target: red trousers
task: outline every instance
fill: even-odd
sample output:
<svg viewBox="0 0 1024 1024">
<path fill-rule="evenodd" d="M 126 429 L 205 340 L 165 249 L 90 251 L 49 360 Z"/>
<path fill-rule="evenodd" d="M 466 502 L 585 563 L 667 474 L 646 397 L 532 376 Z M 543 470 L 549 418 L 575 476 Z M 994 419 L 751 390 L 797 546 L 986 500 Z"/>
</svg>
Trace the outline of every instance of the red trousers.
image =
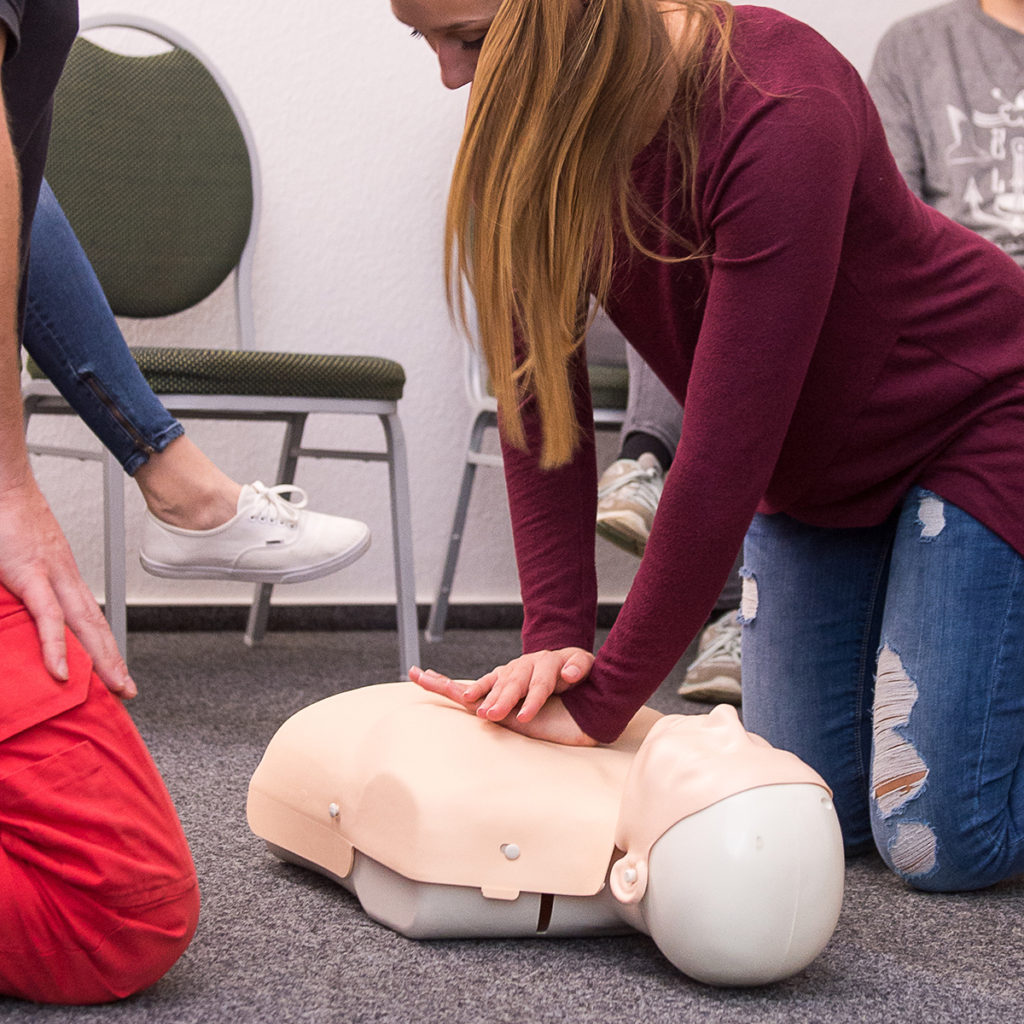
<svg viewBox="0 0 1024 1024">
<path fill-rule="evenodd" d="M 20 603 L 0 587 L 0 994 L 42 1002 L 97 1003 L 124 997 L 155 982 L 172 966 L 190 942 L 198 919 L 198 890 L 192 858 L 174 808 L 152 759 L 126 712 L 92 671 L 90 661 L 73 636 L 67 634 L 70 681 L 57 683 L 44 669 L 34 624 Z"/>
</svg>

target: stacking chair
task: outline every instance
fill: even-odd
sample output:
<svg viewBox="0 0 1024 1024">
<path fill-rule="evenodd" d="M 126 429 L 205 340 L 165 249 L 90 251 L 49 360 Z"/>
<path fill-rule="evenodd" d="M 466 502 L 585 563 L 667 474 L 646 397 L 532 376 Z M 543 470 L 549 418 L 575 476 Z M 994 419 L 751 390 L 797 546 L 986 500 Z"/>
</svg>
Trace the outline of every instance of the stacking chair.
<svg viewBox="0 0 1024 1024">
<path fill-rule="evenodd" d="M 133 353 L 147 381 L 173 414 L 190 418 L 281 422 L 285 429 L 275 480 L 291 484 L 300 456 L 387 462 L 390 490 L 400 674 L 419 661 L 406 448 L 397 406 L 406 380 L 401 364 L 381 357 L 264 351 L 253 348 L 252 263 L 260 209 L 259 167 L 248 124 L 228 85 L 194 46 L 173 30 L 148 19 L 120 15 L 83 20 L 82 32 L 112 26 L 148 33 L 160 42 L 161 52 L 142 56 L 119 53 L 78 37 L 57 92 L 47 177 L 90 258 L 116 315 L 139 318 L 165 317 L 192 308 L 233 275 L 238 334 L 236 346 L 134 348 Z M 53 446 L 29 445 L 34 453 L 103 459 L 105 501 L 105 612 L 123 652 L 126 639 L 123 471 L 112 456 Z M 376 415 L 383 429 L 382 445 L 374 451 L 303 447 L 303 428 L 310 414 Z M 24 388 L 25 417 L 72 412 L 48 380 L 33 379 Z M 272 586 L 257 585 L 244 638 L 252 645 L 265 635 Z"/>
<path fill-rule="evenodd" d="M 490 390 L 485 367 L 477 350 L 472 346 L 466 345 L 466 390 L 474 415 L 470 429 L 465 462 L 440 582 L 429 616 L 425 634 L 428 641 L 435 642 L 443 638 L 452 588 L 477 467 L 502 468 L 501 455 L 487 453 L 483 449 L 488 430 L 497 428 L 497 402 Z M 590 363 L 589 368 L 591 393 L 595 428 L 599 430 L 619 430 L 624 420 L 628 399 L 628 372 L 625 366 Z"/>
</svg>

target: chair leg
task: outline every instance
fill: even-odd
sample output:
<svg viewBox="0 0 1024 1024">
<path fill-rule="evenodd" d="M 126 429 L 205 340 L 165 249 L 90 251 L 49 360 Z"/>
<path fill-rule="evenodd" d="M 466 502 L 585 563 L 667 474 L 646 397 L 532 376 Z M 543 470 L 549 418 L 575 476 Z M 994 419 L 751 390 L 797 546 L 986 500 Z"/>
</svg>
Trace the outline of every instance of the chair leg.
<svg viewBox="0 0 1024 1024">
<path fill-rule="evenodd" d="M 122 656 L 127 660 L 126 583 L 126 550 L 124 484 L 122 467 L 112 455 L 106 453 L 103 459 L 105 571 L 104 594 L 105 615 Z"/>
<path fill-rule="evenodd" d="M 273 484 L 292 483 L 295 477 L 301 440 L 306 420 L 306 415 L 297 415 L 286 420 L 285 430 L 277 472 Z M 250 608 L 244 640 L 246 646 L 253 646 L 261 641 L 265 635 L 268 621 L 273 585 L 262 583 L 255 586 L 252 604 Z"/>
<path fill-rule="evenodd" d="M 418 632 L 412 538 L 411 504 L 406 448 L 401 423 L 396 412 L 380 416 L 387 442 L 396 589 L 396 611 L 400 657 L 399 678 L 408 679 L 408 668 L 421 662 Z"/>
<path fill-rule="evenodd" d="M 450 534 L 446 557 L 437 594 L 431 609 L 426 629 L 427 642 L 438 642 L 443 638 L 451 590 L 458 559 L 476 471 L 478 465 L 501 466 L 500 457 L 481 455 L 484 433 L 487 428 L 497 426 L 495 413 L 485 410 L 478 414 L 471 427 L 464 470 Z"/>
</svg>

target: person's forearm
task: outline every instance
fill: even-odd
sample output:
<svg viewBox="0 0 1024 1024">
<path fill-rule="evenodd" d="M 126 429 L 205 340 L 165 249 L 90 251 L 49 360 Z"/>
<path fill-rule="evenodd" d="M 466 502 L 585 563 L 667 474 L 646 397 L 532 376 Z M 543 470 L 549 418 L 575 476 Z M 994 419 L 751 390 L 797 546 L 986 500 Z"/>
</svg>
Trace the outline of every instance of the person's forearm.
<svg viewBox="0 0 1024 1024">
<path fill-rule="evenodd" d="M 19 174 L 5 118 L 0 120 L 0 490 L 21 484 L 30 473 L 24 440 L 20 386 L 21 369 L 18 330 L 18 302 L 20 279 L 20 226 L 21 214 Z M 3 48 L 3 38 L 0 32 L 0 54 Z"/>
<path fill-rule="evenodd" d="M 67 629 L 76 635 L 92 660 L 95 670 L 112 692 L 131 697 L 137 691 L 96 601 L 78 572 L 71 549 L 31 472 L 24 436 L 20 380 L 19 297 L 22 274 L 21 241 L 21 185 L 18 164 L 5 118 L 0 118 L 0 585 L 22 603 L 34 622 L 46 668 L 58 683 L 68 680 Z M 0 62 L 6 49 L 6 32 L 0 24 Z"/>
</svg>

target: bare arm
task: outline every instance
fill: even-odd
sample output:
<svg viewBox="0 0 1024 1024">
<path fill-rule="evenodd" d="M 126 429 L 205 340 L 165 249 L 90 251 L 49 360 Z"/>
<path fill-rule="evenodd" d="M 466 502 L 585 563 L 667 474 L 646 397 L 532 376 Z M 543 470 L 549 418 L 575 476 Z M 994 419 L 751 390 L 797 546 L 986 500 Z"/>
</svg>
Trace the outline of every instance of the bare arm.
<svg viewBox="0 0 1024 1024">
<path fill-rule="evenodd" d="M 108 689 L 123 696 L 135 696 L 136 689 L 98 606 L 81 578 L 68 545 L 33 476 L 25 444 L 21 406 L 18 326 L 20 197 L 18 169 L 5 116 L 0 124 L 0 582 L 22 601 L 36 622 L 47 670 L 59 681 L 68 678 L 64 631 L 65 623 L 79 638 Z M 7 34 L 0 24 L 0 60 L 6 48 Z"/>
</svg>

